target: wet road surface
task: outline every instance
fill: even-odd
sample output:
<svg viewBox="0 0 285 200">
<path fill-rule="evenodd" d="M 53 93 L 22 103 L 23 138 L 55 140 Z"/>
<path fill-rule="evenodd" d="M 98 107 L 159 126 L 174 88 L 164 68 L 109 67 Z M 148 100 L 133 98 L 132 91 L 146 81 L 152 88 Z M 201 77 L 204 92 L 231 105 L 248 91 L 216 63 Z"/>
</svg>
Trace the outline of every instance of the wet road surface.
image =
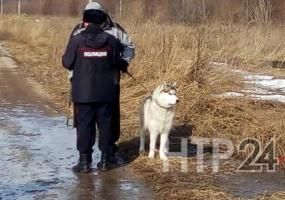
<svg viewBox="0 0 285 200">
<path fill-rule="evenodd" d="M 0 159 L 0 200 L 10 200 L 18 199 L 22 200 L 31 199 L 70 199 L 74 200 L 111 199 L 120 199 L 124 200 L 131 199 L 152 199 L 152 193 L 145 185 L 143 181 L 135 178 L 122 167 L 108 172 L 77 175 L 72 172 L 71 167 L 77 162 L 78 154 L 75 148 L 75 130 L 68 129 L 65 125 L 65 117 L 55 109 L 49 98 L 36 83 L 24 77 L 6 51 L 0 47 L 0 150 L 1 154 Z M 100 157 L 100 153 L 98 152 L 93 156 L 95 161 L 94 168 Z"/>
<path fill-rule="evenodd" d="M 270 196 L 276 193 L 282 192 L 284 195 L 285 187 L 285 171 L 279 171 L 272 173 L 268 172 L 258 173 L 239 173 L 228 175 L 222 175 L 218 177 L 215 181 L 216 185 L 222 188 L 227 192 L 231 193 L 234 197 L 238 197 L 248 199 L 256 198 L 260 196 Z M 285 196 L 283 195 L 283 199 L 285 199 Z"/>
</svg>

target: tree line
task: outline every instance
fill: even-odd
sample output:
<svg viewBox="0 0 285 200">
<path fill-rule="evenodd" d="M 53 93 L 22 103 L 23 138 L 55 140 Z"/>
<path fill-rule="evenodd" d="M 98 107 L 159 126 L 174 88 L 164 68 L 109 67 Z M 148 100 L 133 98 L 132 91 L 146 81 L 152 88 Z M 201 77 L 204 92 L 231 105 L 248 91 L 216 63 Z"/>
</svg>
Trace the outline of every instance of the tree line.
<svg viewBox="0 0 285 200">
<path fill-rule="evenodd" d="M 279 22 L 285 19 L 285 0 L 174 0 L 122 0 L 124 17 L 131 17 L 140 14 L 141 18 L 147 20 L 154 17 L 159 20 L 170 22 L 197 23 L 209 20 L 219 20 L 237 22 L 253 22 L 260 23 Z M 77 16 L 82 14 L 84 6 L 89 0 L 21 0 L 21 4 L 22 13 L 52 15 L 60 15 Z M 119 11 L 119 0 L 100 0 L 112 15 L 117 15 Z M 3 0 L 4 4 L 4 13 L 17 13 L 17 0 Z"/>
</svg>

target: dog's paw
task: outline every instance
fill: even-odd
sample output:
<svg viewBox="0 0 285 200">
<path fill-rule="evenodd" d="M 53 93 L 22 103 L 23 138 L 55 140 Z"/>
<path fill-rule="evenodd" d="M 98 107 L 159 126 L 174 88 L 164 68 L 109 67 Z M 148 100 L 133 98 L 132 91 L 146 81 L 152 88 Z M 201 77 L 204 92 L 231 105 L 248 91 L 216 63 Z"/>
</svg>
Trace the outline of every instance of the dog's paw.
<svg viewBox="0 0 285 200">
<path fill-rule="evenodd" d="M 145 150 L 141 150 L 139 151 L 140 155 L 141 156 L 145 156 L 146 155 L 146 151 Z"/>
<path fill-rule="evenodd" d="M 165 150 L 159 152 L 160 161 L 161 160 L 165 160 L 163 161 L 167 160 L 168 160 L 168 159 L 164 151 Z"/>
<path fill-rule="evenodd" d="M 149 153 L 149 156 L 148 156 L 150 159 L 154 159 L 155 158 L 155 154 L 153 153 Z"/>
<path fill-rule="evenodd" d="M 160 154 L 160 159 L 164 161 L 167 161 L 168 159 L 168 157 L 164 154 Z"/>
</svg>

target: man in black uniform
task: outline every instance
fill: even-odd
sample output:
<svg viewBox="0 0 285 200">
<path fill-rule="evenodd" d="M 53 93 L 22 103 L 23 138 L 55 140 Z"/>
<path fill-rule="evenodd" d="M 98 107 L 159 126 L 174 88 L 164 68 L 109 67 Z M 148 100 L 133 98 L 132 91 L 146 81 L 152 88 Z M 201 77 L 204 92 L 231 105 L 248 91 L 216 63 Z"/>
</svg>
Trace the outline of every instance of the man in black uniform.
<svg viewBox="0 0 285 200">
<path fill-rule="evenodd" d="M 106 34 L 107 33 L 115 37 L 120 43 L 120 58 L 117 64 L 119 68 L 118 70 L 115 70 L 115 91 L 116 97 L 113 105 L 112 122 L 113 152 L 112 156 L 114 159 L 117 148 L 115 143 L 119 140 L 120 136 L 120 72 L 127 72 L 128 65 L 134 57 L 135 53 L 135 46 L 127 33 L 118 23 L 114 23 L 102 5 L 97 2 L 91 2 L 86 5 L 84 15 L 91 18 L 97 17 L 91 14 L 95 11 L 98 11 L 105 16 L 105 21 L 100 25 Z M 71 38 L 79 34 L 86 29 L 86 21 L 82 21 L 84 22 L 79 24 L 74 28 L 71 35 Z"/>
<path fill-rule="evenodd" d="M 91 171 L 92 155 L 95 142 L 96 123 L 99 131 L 99 148 L 102 152 L 101 160 L 99 164 L 99 169 L 106 170 L 110 167 L 110 156 L 114 151 L 114 140 L 112 126 L 113 105 L 116 100 L 116 87 L 117 83 L 116 76 L 120 69 L 128 67 L 122 60 L 121 51 L 121 45 L 120 40 L 113 35 L 107 32 L 102 28 L 102 24 L 107 20 L 107 16 L 103 11 L 96 9 L 87 9 L 84 13 L 83 19 L 85 26 L 84 30 L 73 36 L 68 43 L 65 54 L 63 56 L 63 66 L 67 69 L 73 71 L 72 84 L 72 99 L 76 106 L 77 110 L 77 146 L 80 156 L 78 164 L 72 168 L 74 171 L 87 173 Z"/>
</svg>

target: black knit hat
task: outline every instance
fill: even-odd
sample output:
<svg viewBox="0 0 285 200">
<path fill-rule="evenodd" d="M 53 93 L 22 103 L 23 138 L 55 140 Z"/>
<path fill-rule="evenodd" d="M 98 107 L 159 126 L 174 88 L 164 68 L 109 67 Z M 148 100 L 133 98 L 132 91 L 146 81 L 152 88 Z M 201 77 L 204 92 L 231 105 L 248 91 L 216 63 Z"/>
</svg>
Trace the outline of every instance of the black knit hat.
<svg viewBox="0 0 285 200">
<path fill-rule="evenodd" d="M 91 9 L 93 10 L 85 10 L 83 16 L 83 21 L 88 23 L 99 24 L 103 24 L 107 19 L 107 14 L 104 12 L 100 10 L 95 10 Z"/>
</svg>

